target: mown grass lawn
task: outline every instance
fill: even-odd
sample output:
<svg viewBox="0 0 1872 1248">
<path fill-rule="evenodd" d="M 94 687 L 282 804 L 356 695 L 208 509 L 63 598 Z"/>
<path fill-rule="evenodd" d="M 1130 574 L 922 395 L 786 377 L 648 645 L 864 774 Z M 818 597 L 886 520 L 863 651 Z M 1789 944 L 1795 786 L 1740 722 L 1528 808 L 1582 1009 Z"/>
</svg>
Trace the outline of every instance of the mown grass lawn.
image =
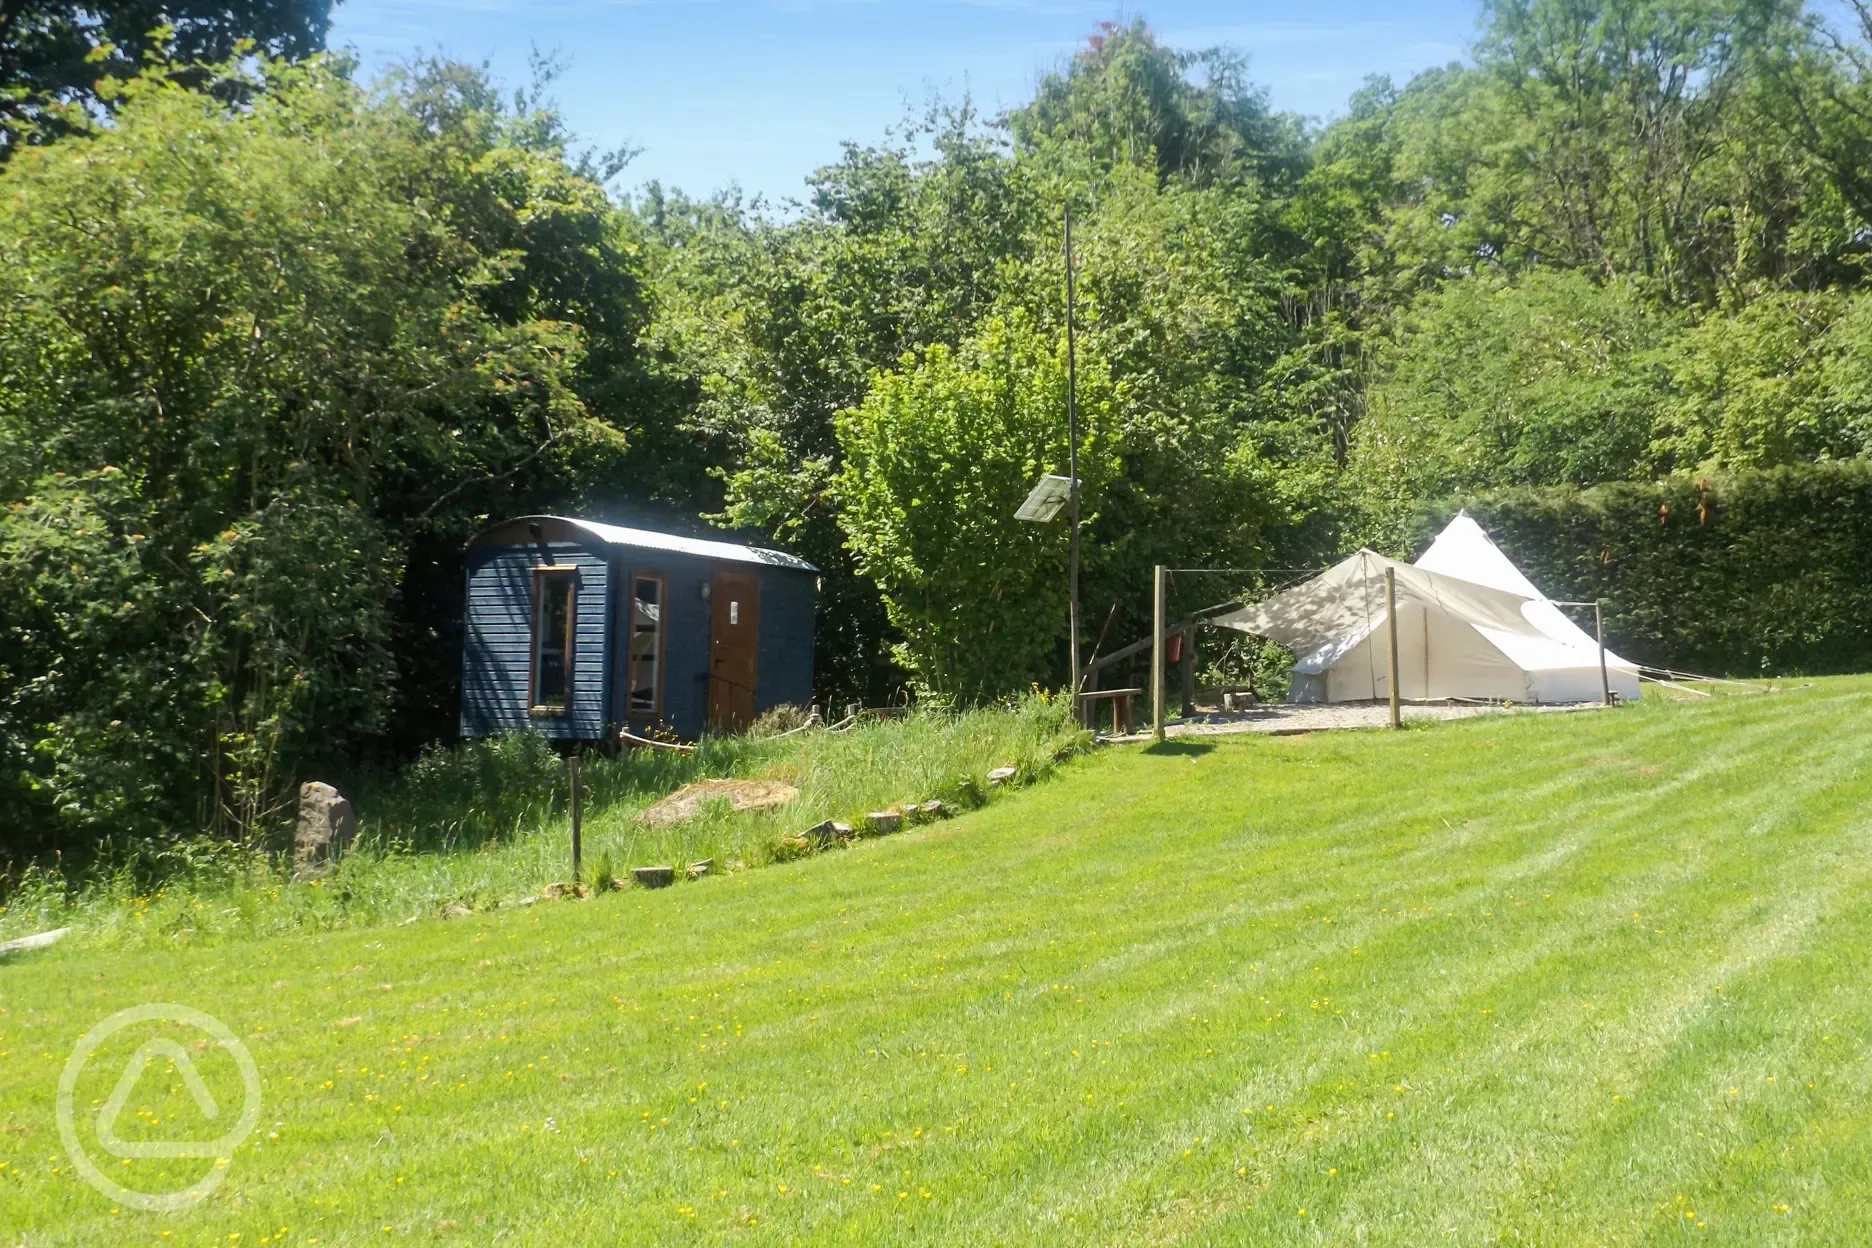
<svg viewBox="0 0 1872 1248">
<path fill-rule="evenodd" d="M 1586 714 L 1487 718 L 1392 734 L 1348 733 L 1111 750 L 973 815 L 837 853 L 656 893 L 633 892 L 442 922 L 160 953 L 49 952 L 0 967 L 0 1243 L 689 1243 L 1851 1243 L 1872 1237 L 1872 811 L 1872 681 L 1852 678 L 1764 696 Z M 264 1080 L 262 1123 L 205 1205 L 168 1216 L 118 1210 L 74 1175 L 53 1122 L 54 1089 L 76 1036 L 110 1012 L 151 1000 L 190 1004 L 223 1018 L 248 1042 Z M 118 1131 L 157 1139 L 196 1113 L 180 1082 L 153 1066 Z M 183 1186 L 209 1162 L 110 1162 L 130 1185 Z M 109 1095 L 133 1038 L 101 1050 L 78 1087 L 78 1104 Z M 211 1048 L 202 1067 L 224 1102 L 240 1096 Z"/>
</svg>

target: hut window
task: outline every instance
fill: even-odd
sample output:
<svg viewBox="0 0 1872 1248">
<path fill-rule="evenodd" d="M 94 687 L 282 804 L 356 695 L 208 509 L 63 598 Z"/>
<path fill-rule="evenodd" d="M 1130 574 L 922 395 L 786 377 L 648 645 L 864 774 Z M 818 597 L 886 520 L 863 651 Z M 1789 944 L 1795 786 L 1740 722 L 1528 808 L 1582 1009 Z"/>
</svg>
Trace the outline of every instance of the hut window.
<svg viewBox="0 0 1872 1248">
<path fill-rule="evenodd" d="M 576 570 L 562 567 L 535 568 L 534 612 L 532 632 L 531 709 L 534 714 L 562 713 L 569 705 L 574 650 Z"/>
<path fill-rule="evenodd" d="M 661 610 L 665 597 L 665 584 L 662 578 L 653 576 L 635 576 L 632 581 L 632 601 L 628 672 L 629 684 L 628 710 L 633 714 L 656 714 L 660 709 L 660 679 L 662 648 Z"/>
</svg>

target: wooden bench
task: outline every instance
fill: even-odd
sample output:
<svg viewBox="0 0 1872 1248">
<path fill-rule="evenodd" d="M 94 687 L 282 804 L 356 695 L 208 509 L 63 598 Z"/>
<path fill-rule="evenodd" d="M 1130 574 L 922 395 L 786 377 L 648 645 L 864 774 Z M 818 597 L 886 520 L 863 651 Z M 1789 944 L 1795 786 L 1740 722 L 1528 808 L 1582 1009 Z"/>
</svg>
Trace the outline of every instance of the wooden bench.
<svg viewBox="0 0 1872 1248">
<path fill-rule="evenodd" d="M 1121 688 L 1105 690 L 1086 690 L 1079 694 L 1081 718 L 1089 728 L 1092 710 L 1089 704 L 1096 700 L 1109 699 L 1112 705 L 1112 722 L 1114 735 L 1131 735 L 1133 722 L 1133 699 L 1144 692 L 1138 688 Z"/>
</svg>

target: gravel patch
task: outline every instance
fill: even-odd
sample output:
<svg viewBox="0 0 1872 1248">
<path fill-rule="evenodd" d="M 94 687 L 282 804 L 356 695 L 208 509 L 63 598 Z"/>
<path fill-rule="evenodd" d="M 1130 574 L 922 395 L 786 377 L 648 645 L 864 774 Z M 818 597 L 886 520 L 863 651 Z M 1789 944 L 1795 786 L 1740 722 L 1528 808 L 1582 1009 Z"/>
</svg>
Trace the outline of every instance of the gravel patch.
<svg viewBox="0 0 1872 1248">
<path fill-rule="evenodd" d="M 1188 719 L 1171 719 L 1165 728 L 1167 738 L 1254 733 L 1269 735 L 1289 735 L 1328 730 L 1385 728 L 1389 722 L 1389 709 L 1386 703 L 1342 703 L 1334 704 L 1278 704 L 1237 712 L 1207 711 Z M 1444 704 L 1403 705 L 1401 715 L 1408 720 L 1453 720 L 1494 714 L 1551 713 L 1602 709 L 1598 703 L 1523 705 Z M 1134 742 L 1152 739 L 1148 730 L 1126 736 L 1105 738 L 1117 742 Z"/>
</svg>

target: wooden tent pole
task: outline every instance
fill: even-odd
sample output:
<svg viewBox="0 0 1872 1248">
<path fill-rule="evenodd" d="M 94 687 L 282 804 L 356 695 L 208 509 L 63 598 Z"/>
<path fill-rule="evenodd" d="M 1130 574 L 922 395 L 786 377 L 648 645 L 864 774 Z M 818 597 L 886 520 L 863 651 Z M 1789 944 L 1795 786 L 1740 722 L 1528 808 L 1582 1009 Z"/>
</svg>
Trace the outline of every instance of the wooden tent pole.
<svg viewBox="0 0 1872 1248">
<path fill-rule="evenodd" d="M 1153 736 L 1155 741 L 1162 742 L 1165 738 L 1165 624 L 1166 570 L 1162 564 L 1154 567 L 1153 618 L 1153 643 L 1151 673 L 1151 688 L 1153 719 Z"/>
<path fill-rule="evenodd" d="M 1389 708 L 1390 728 L 1397 729 L 1401 727 L 1399 686 L 1399 648 L 1395 585 L 1395 569 L 1388 566 L 1385 570 L 1385 594 L 1388 625 L 1389 687 Z"/>
<path fill-rule="evenodd" d="M 1610 706 L 1611 702 L 1604 636 L 1603 621 L 1603 598 L 1594 601 L 1596 633 L 1597 637 L 1599 662 L 1602 681 L 1602 705 Z"/>
<path fill-rule="evenodd" d="M 1186 718 L 1195 715 L 1195 662 L 1197 629 L 1193 623 L 1184 627 L 1180 634 L 1181 638 L 1180 670 L 1181 674 L 1181 701 L 1182 713 Z"/>
</svg>

